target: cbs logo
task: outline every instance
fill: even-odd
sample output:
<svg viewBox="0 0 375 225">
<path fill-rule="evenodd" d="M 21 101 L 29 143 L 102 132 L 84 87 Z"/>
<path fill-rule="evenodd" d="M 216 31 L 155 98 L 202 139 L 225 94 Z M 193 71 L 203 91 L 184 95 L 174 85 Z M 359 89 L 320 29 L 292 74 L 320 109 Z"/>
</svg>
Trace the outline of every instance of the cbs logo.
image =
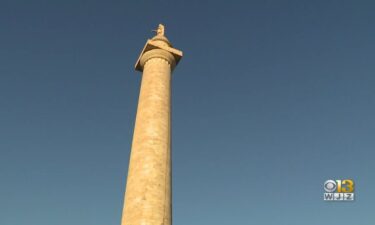
<svg viewBox="0 0 375 225">
<path fill-rule="evenodd" d="M 329 193 L 337 192 L 338 193 L 353 193 L 354 191 L 354 184 L 353 180 L 349 179 L 344 179 L 346 180 L 329 180 L 325 181 L 324 186 L 325 191 Z"/>
</svg>

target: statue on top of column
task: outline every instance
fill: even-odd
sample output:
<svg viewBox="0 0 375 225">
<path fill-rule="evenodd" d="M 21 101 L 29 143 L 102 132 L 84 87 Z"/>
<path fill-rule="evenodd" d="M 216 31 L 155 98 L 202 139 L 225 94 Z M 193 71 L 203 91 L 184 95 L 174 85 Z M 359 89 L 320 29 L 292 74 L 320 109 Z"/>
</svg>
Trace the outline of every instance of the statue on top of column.
<svg viewBox="0 0 375 225">
<path fill-rule="evenodd" d="M 159 24 L 157 30 L 156 29 L 156 34 L 159 36 L 164 36 L 165 30 L 165 28 L 163 24 Z"/>
</svg>

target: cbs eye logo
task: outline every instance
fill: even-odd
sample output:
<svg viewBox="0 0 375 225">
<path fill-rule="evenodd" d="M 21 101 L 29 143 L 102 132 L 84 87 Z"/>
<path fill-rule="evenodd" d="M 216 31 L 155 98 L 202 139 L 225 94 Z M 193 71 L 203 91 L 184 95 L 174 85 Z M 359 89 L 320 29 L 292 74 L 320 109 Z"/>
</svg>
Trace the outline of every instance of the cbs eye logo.
<svg viewBox="0 0 375 225">
<path fill-rule="evenodd" d="M 328 180 L 324 182 L 324 191 L 325 189 L 324 197 L 324 201 L 353 201 L 354 199 L 354 181 L 350 179 L 346 179 L 344 180 Z"/>
</svg>

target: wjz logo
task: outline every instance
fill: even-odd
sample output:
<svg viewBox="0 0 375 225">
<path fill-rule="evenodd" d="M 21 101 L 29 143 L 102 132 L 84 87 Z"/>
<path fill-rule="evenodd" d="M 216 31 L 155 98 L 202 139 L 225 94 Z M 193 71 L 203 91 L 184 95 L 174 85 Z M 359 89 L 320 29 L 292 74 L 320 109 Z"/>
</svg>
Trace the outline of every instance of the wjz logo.
<svg viewBox="0 0 375 225">
<path fill-rule="evenodd" d="M 354 201 L 354 181 L 350 179 L 347 179 L 343 180 L 329 180 L 325 181 L 324 186 L 325 193 L 324 194 L 324 201 Z"/>
</svg>

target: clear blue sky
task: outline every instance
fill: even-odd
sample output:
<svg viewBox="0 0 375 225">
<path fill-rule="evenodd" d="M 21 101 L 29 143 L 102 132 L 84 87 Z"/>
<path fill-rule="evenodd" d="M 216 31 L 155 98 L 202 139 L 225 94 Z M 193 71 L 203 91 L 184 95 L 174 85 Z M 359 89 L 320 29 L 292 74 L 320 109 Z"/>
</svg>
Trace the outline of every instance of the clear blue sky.
<svg viewBox="0 0 375 225">
<path fill-rule="evenodd" d="M 147 38 L 153 37 L 151 31 L 160 23 L 166 24 L 166 34 L 175 47 L 184 51 L 184 57 L 173 75 L 173 220 L 176 225 L 375 225 L 375 175 L 375 5 L 374 1 L 181 1 L 78 1 L 34 1 L 2 0 L 0 4 L 0 225 L 116 225 L 120 223 L 131 142 L 141 77 L 134 69 L 134 64 Z M 323 203 L 323 182 L 330 178 L 353 178 L 356 183 L 357 201 L 350 203 Z"/>
</svg>

